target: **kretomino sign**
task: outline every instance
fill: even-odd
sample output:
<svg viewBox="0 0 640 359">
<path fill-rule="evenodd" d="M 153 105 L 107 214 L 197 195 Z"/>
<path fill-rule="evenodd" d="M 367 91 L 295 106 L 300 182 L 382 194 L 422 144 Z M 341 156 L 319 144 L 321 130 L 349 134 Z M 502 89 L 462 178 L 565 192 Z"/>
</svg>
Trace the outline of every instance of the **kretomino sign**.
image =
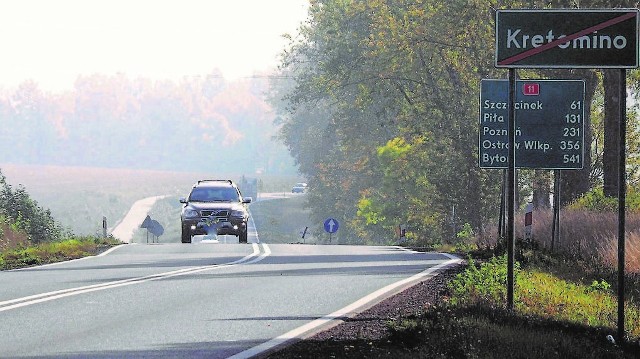
<svg viewBox="0 0 640 359">
<path fill-rule="evenodd" d="M 514 273 L 515 237 L 514 223 L 516 184 L 516 168 L 518 161 L 518 138 L 526 133 L 517 129 L 518 109 L 516 68 L 619 68 L 620 83 L 619 90 L 620 107 L 618 173 L 618 303 L 617 318 L 618 328 L 616 340 L 625 343 L 625 289 L 625 245 L 626 127 L 626 68 L 638 68 L 638 9 L 573 10 L 508 10 L 496 11 L 496 67 L 509 67 L 507 128 L 507 197 L 506 201 L 507 213 L 507 308 L 513 309 L 514 297 Z M 584 112 L 578 119 L 577 104 L 572 102 L 566 115 L 566 125 L 561 132 L 563 137 L 572 137 L 579 132 L 582 136 L 585 130 L 573 125 L 583 124 Z M 554 147 L 551 141 L 533 139 L 530 147 L 547 152 Z M 584 140 L 575 148 L 576 139 L 564 138 L 564 148 L 571 151 L 583 149 Z M 562 153 L 562 164 L 571 163 L 574 158 L 582 161 L 584 156 L 578 154 Z M 481 122 L 500 122 L 500 113 L 481 115 Z M 540 106 L 531 107 L 530 112 L 548 108 L 542 100 Z M 480 152 L 481 159 L 491 159 L 492 154 L 485 155 Z M 584 92 L 579 108 L 584 109 Z M 531 92 L 525 83 L 523 92 Z M 538 84 L 539 94 L 543 93 L 541 84 Z M 494 158 L 500 158 L 500 154 L 493 154 Z M 499 139 L 492 141 L 497 144 Z M 559 112 L 565 112 L 566 107 Z M 492 131 L 488 125 L 487 131 Z"/>
<path fill-rule="evenodd" d="M 579 10 L 579 8 L 569 10 L 497 10 L 496 15 L 496 67 L 513 68 L 638 68 L 638 9 Z"/>
</svg>

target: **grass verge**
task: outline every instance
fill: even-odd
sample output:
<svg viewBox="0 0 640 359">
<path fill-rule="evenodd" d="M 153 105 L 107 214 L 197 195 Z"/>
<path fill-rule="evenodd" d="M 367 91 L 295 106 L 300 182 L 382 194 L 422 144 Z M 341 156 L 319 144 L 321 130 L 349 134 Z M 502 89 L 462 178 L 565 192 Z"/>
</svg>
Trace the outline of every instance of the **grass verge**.
<svg viewBox="0 0 640 359">
<path fill-rule="evenodd" d="M 304 358 L 308 357 L 327 358 L 640 358 L 640 309 L 635 303 L 627 302 L 625 328 L 629 337 L 625 343 L 611 343 L 607 336 L 616 334 L 616 295 L 605 281 L 595 281 L 590 284 L 574 283 L 552 274 L 550 270 L 532 266 L 516 266 L 515 308 L 512 312 L 503 308 L 506 302 L 506 257 L 491 257 L 481 263 L 470 259 L 467 267 L 448 284 L 442 301 L 419 312 L 415 315 L 389 319 L 387 336 L 374 340 L 363 338 L 348 340 L 303 341 L 270 356 L 268 358 Z"/>
<path fill-rule="evenodd" d="M 57 242 L 48 242 L 30 246 L 20 246 L 13 248 L 3 250 L 0 254 L 0 270 L 14 269 L 75 259 L 97 254 L 107 249 L 112 246 L 119 244 L 120 242 L 110 237 L 106 238 L 92 237 L 88 236 L 69 239 Z"/>
<path fill-rule="evenodd" d="M 526 318 L 502 309 L 481 306 L 463 307 L 437 306 L 422 315 L 390 321 L 391 334 L 385 338 L 374 340 L 360 339 L 350 340 L 306 341 L 304 345 L 298 343 L 291 348 L 277 353 L 268 358 L 408 358 L 489 358 L 494 359 L 527 358 L 591 358 L 595 359 L 618 358 L 638 358 L 637 348 L 616 346 L 607 342 L 599 329 L 532 317 Z"/>
<path fill-rule="evenodd" d="M 594 281 L 589 285 L 567 281 L 537 267 L 520 268 L 516 265 L 514 296 L 515 314 L 521 315 L 525 318 L 535 317 L 603 329 L 611 334 L 615 333 L 617 326 L 617 296 L 606 281 Z M 506 256 L 492 257 L 489 261 L 478 265 L 471 259 L 468 268 L 451 282 L 449 288 L 451 292 L 450 305 L 457 307 L 478 306 L 492 308 L 500 308 L 506 301 Z M 625 327 L 630 339 L 637 341 L 640 337 L 640 308 L 629 300 L 625 305 Z"/>
</svg>

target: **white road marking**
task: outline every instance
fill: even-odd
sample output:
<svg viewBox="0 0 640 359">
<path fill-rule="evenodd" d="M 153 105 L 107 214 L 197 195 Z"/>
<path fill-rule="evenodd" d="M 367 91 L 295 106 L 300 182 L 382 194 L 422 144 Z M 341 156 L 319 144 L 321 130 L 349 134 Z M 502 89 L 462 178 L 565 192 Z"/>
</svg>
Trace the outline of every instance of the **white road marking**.
<svg viewBox="0 0 640 359">
<path fill-rule="evenodd" d="M 247 232 L 248 236 L 250 235 L 254 235 L 256 239 L 256 242 L 254 243 L 260 243 L 259 235 L 255 226 L 255 221 L 254 223 L 253 217 L 250 211 L 251 210 L 248 210 L 249 214 L 249 221 L 247 229 L 248 233 Z"/>
<path fill-rule="evenodd" d="M 114 251 L 123 246 L 121 245 L 117 245 L 119 246 L 115 246 L 97 255 L 97 257 L 105 256 L 105 255 L 109 254 Z M 92 258 L 90 257 L 83 257 L 86 258 Z"/>
<path fill-rule="evenodd" d="M 251 260 L 246 263 L 249 264 L 250 264 L 258 262 L 262 260 L 271 254 L 271 251 L 267 244 L 263 244 L 264 253 L 262 254 L 258 257 Z M 253 243 L 253 245 L 258 245 L 255 243 Z"/>
<path fill-rule="evenodd" d="M 263 252 L 261 256 L 260 244 L 254 243 L 252 253 L 238 260 L 227 263 L 181 269 L 152 275 L 86 286 L 48 292 L 0 302 L 0 312 L 2 312 L 27 306 L 53 300 L 80 294 L 137 284 L 179 276 L 196 273 L 219 268 L 224 268 L 237 265 L 255 263 L 262 260 L 272 253 L 267 244 L 262 244 Z"/>
<path fill-rule="evenodd" d="M 291 341 L 307 338 L 321 331 L 339 324 L 347 318 L 352 317 L 376 304 L 380 300 L 388 297 L 413 283 L 435 276 L 439 270 L 455 264 L 459 264 L 463 260 L 456 256 L 445 253 L 440 253 L 450 259 L 413 276 L 386 286 L 339 310 L 301 326 L 266 342 L 236 354 L 226 359 L 247 359 L 268 351 Z"/>
<path fill-rule="evenodd" d="M 130 243 L 133 237 L 135 231 L 142 223 L 150 210 L 157 200 L 167 197 L 163 195 L 161 196 L 157 196 L 149 197 L 136 201 L 131 207 L 125 216 L 111 232 L 111 235 L 125 243 Z"/>
</svg>

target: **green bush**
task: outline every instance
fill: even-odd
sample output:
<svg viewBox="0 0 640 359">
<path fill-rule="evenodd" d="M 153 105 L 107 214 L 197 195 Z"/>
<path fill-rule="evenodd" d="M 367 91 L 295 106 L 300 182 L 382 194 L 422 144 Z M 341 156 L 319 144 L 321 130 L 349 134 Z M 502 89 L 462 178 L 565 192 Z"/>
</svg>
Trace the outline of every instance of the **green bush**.
<svg viewBox="0 0 640 359">
<path fill-rule="evenodd" d="M 498 257 L 493 257 L 487 262 L 477 265 L 472 258 L 469 258 L 469 264 L 463 273 L 458 274 L 455 279 L 450 282 L 449 287 L 452 293 L 451 304 L 458 305 L 488 304 L 492 306 L 502 306 L 506 301 L 507 261 L 506 255 Z M 519 263 L 514 265 L 516 273 L 519 269 Z"/>
<path fill-rule="evenodd" d="M 618 201 L 617 197 L 608 197 L 604 195 L 602 187 L 595 188 L 581 196 L 569 206 L 569 209 L 578 209 L 602 212 L 615 212 L 618 208 Z M 640 192 L 639 192 L 633 188 L 628 188 L 625 200 L 626 209 L 630 211 L 640 211 Z"/>
<path fill-rule="evenodd" d="M 599 280 L 594 280 L 587 290 L 588 292 L 601 291 L 606 291 L 610 290 L 611 286 L 611 284 L 610 284 L 604 280 L 598 281 Z"/>
<path fill-rule="evenodd" d="M 22 231 L 26 232 L 30 240 L 35 243 L 60 240 L 63 235 L 62 227 L 54 220 L 50 210 L 40 207 L 36 201 L 31 199 L 25 188 L 22 185 L 15 189 L 7 183 L 6 178 L 0 170 L 0 215 L 7 218 L 11 227 L 17 232 Z"/>
</svg>

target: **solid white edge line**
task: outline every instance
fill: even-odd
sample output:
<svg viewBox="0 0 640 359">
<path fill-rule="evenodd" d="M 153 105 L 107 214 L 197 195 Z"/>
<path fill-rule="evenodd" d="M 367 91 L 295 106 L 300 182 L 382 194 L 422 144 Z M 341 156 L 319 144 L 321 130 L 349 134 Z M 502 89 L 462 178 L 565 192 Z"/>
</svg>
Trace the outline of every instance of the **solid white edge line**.
<svg viewBox="0 0 640 359">
<path fill-rule="evenodd" d="M 118 249 L 124 246 L 125 244 L 126 243 L 122 243 L 107 250 L 97 255 L 96 257 L 100 257 L 105 256 Z"/>
<path fill-rule="evenodd" d="M 449 260 L 403 280 L 393 283 L 382 288 L 337 311 L 308 323 L 270 340 L 229 357 L 227 359 L 247 359 L 271 350 L 288 342 L 295 340 L 303 339 L 311 334 L 315 334 L 325 327 L 329 327 L 338 324 L 346 319 L 379 302 L 374 300 L 381 298 L 386 298 L 385 295 L 407 284 L 418 281 L 448 266 L 462 262 L 459 257 L 446 253 L 439 253 L 449 258 Z"/>
<path fill-rule="evenodd" d="M 57 299 L 74 295 L 123 286 L 127 285 L 144 283 L 151 281 L 200 272 L 213 269 L 234 266 L 240 264 L 247 264 L 254 263 L 263 259 L 268 255 L 264 254 L 254 260 L 250 260 L 260 254 L 260 246 L 254 242 L 252 245 L 253 249 L 252 253 L 242 258 L 232 262 L 199 267 L 185 268 L 177 270 L 117 281 L 60 290 L 33 295 L 0 302 L 0 312 L 39 303 Z M 265 252 L 271 253 L 267 246 L 263 245 L 265 248 Z"/>
</svg>

